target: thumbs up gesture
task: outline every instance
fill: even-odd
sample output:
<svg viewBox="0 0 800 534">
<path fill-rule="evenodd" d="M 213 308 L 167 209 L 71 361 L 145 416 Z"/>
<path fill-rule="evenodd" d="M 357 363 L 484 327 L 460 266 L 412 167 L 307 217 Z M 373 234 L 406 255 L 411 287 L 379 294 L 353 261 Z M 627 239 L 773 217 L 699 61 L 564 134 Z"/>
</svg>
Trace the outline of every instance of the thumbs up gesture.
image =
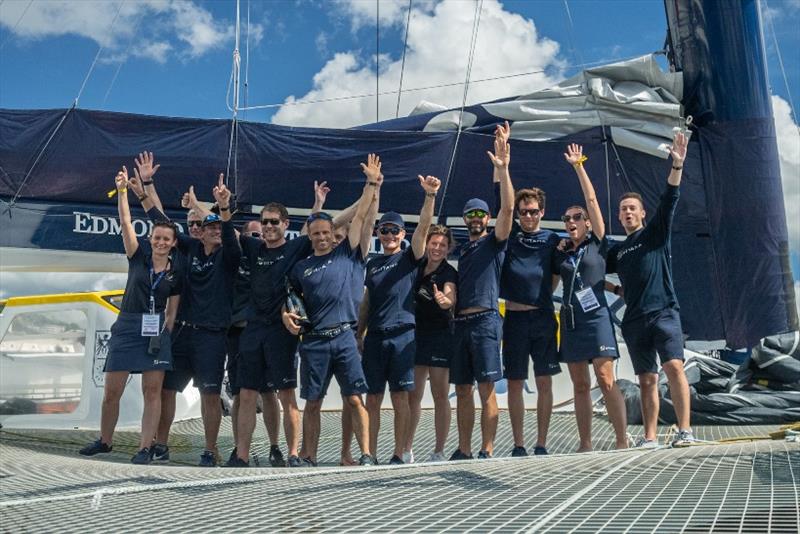
<svg viewBox="0 0 800 534">
<path fill-rule="evenodd" d="M 449 307 L 449 301 L 443 292 L 439 290 L 437 285 L 434 282 L 433 287 L 433 295 L 436 302 L 441 308 L 445 309 Z"/>
</svg>

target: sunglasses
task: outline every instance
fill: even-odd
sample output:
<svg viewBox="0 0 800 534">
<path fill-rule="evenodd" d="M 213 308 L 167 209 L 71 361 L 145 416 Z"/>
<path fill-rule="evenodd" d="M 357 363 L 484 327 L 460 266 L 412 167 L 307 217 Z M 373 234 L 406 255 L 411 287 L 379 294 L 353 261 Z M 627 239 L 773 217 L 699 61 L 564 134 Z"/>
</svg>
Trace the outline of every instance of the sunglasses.
<svg viewBox="0 0 800 534">
<path fill-rule="evenodd" d="M 262 225 L 268 225 L 277 226 L 281 223 L 280 219 L 273 218 L 267 219 L 266 218 L 261 220 Z"/>
<path fill-rule="evenodd" d="M 253 231 L 246 234 L 249 235 L 251 237 L 256 238 L 260 238 L 262 237 L 262 233 L 260 232 Z"/>
<path fill-rule="evenodd" d="M 382 235 L 387 235 L 389 234 L 397 236 L 402 230 L 398 227 L 393 225 L 381 226 L 378 231 Z"/>
<path fill-rule="evenodd" d="M 309 215 L 307 219 L 307 223 L 310 223 L 316 220 L 320 220 L 333 221 L 333 218 L 328 214 L 324 212 L 317 212 Z"/>
<path fill-rule="evenodd" d="M 533 208 L 535 209 L 519 209 L 518 211 L 520 216 L 539 216 L 541 212 L 541 210 L 537 208 Z"/>
<path fill-rule="evenodd" d="M 484 218 L 487 214 L 488 213 L 482 210 L 471 210 L 463 214 L 467 218 Z"/>
<path fill-rule="evenodd" d="M 188 221 L 187 224 L 190 227 L 201 227 L 202 225 L 202 221 L 196 220 L 191 220 L 193 221 Z"/>
<path fill-rule="evenodd" d="M 568 222 L 572 221 L 577 222 L 584 220 L 584 215 L 581 213 L 577 213 L 571 216 L 569 215 L 563 215 L 560 219 L 564 222 Z"/>
</svg>

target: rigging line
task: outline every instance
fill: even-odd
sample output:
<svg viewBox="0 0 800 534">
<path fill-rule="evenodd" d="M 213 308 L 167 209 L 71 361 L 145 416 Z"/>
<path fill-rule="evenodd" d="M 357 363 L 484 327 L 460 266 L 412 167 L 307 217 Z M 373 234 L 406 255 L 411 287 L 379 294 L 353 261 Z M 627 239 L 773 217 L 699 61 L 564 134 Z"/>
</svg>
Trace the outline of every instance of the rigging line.
<svg viewBox="0 0 800 534">
<path fill-rule="evenodd" d="M 605 164 L 607 199 L 607 220 L 609 224 L 609 229 L 612 219 L 612 204 L 611 197 L 610 174 L 609 156 L 608 145 L 610 141 L 606 133 L 606 127 L 602 126 Z"/>
<path fill-rule="evenodd" d="M 285 102 L 262 105 L 250 106 L 246 108 L 240 108 L 240 110 L 247 110 L 270 109 L 285 106 L 304 105 L 356 99 L 376 97 L 375 93 L 362 93 L 364 94 L 348 95 L 311 100 L 296 100 L 289 102 Z M 545 73 L 546 69 L 538 70 L 471 80 L 470 83 L 473 84 L 538 74 Z M 406 92 L 415 92 L 433 89 L 463 85 L 466 82 L 460 81 L 406 89 L 403 90 Z M 565 67 L 567 70 L 596 65 L 607 64 L 608 60 L 604 60 L 580 64 L 570 64 Z M 381 96 L 397 94 L 398 90 L 387 90 L 380 93 Z M 620 61 L 634 59 L 641 56 L 637 55 L 623 58 L 616 58 Z"/>
<path fill-rule="evenodd" d="M 101 45 L 86 75 L 74 101 L 74 106 L 77 107 L 81 96 L 90 77 L 106 45 Z M 123 0 L 120 4 L 116 14 L 111 23 L 109 30 L 112 31 L 124 5 L 126 0 Z"/>
<path fill-rule="evenodd" d="M 10 42 L 13 37 L 15 33 L 17 28 L 23 19 L 28 10 L 31 6 L 34 0 L 30 0 L 17 21 L 13 27 L 10 31 L 10 34 L 8 38 L 6 38 L 0 46 L 1 51 L 9 41 Z"/>
<path fill-rule="evenodd" d="M 791 94 L 787 76 L 782 58 L 782 56 L 771 16 L 766 17 L 769 26 L 775 48 L 787 95 L 793 118 L 796 124 L 798 119 Z M 765 12 L 769 13 L 769 8 L 767 0 L 764 1 Z"/>
<path fill-rule="evenodd" d="M 568 0 L 563 0 L 563 4 L 565 9 L 566 14 L 568 23 L 568 29 L 570 42 L 573 52 L 577 57 L 581 64 L 583 62 L 583 58 L 575 43 L 574 34 L 574 26 L 572 18 L 570 8 L 569 10 Z"/>
<path fill-rule="evenodd" d="M 123 59 L 119 64 L 111 81 L 108 89 L 102 101 L 101 108 L 104 107 L 122 67 L 127 61 L 131 47 L 136 40 L 138 27 L 144 16 L 144 11 L 142 11 L 133 28 L 132 37 L 125 51 Z"/>
<path fill-rule="evenodd" d="M 399 113 L 401 100 L 404 70 L 410 25 L 412 2 L 414 0 L 409 0 L 406 26 L 405 33 L 400 75 L 399 86 L 397 93 L 396 118 L 399 118 Z"/>
<path fill-rule="evenodd" d="M 483 0 L 477 0 L 476 7 L 473 19 L 473 26 L 465 79 L 464 88 L 459 116 L 458 128 L 455 139 L 446 177 L 442 189 L 442 196 L 437 214 L 437 217 L 441 217 L 441 211 L 445 203 L 447 191 L 454 166 L 456 154 L 462 131 L 464 107 L 465 108 L 474 56 L 479 29 Z"/>
<path fill-rule="evenodd" d="M 376 97 L 376 122 L 379 122 L 379 101 L 380 97 L 379 82 L 379 74 L 380 52 L 379 44 L 380 32 L 380 0 L 376 0 L 376 89 L 375 93 Z"/>
<path fill-rule="evenodd" d="M 250 35 L 250 0 L 247 0 L 247 22 L 246 43 L 245 66 L 244 96 L 244 106 L 246 109 L 248 105 L 249 87 L 249 67 Z M 242 116 L 246 119 L 246 111 Z"/>
</svg>

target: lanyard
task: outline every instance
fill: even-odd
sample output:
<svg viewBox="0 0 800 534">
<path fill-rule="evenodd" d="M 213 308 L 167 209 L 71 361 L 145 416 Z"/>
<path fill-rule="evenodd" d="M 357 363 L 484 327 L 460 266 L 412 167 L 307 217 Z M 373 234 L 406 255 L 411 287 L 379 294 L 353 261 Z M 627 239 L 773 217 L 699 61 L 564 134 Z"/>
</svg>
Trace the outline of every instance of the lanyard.
<svg viewBox="0 0 800 534">
<path fill-rule="evenodd" d="M 575 255 L 569 255 L 568 258 L 574 269 L 570 285 L 570 288 L 568 298 L 565 299 L 565 302 L 569 303 L 574 293 L 576 278 L 580 281 L 580 275 L 578 274 L 579 268 L 580 263 L 587 248 L 584 245 Z M 581 287 L 583 285 L 581 279 Z"/>
<path fill-rule="evenodd" d="M 150 309 L 150 314 L 155 314 L 155 292 L 158 286 L 166 274 L 168 269 L 166 268 L 159 273 L 154 280 L 154 269 L 152 263 L 149 269 L 150 289 L 149 297 Z"/>
</svg>

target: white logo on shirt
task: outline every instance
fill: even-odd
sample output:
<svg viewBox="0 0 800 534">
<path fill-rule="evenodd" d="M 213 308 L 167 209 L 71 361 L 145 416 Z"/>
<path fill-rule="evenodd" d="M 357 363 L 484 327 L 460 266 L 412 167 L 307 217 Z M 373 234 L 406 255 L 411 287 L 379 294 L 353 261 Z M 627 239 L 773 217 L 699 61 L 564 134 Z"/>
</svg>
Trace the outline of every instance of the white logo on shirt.
<svg viewBox="0 0 800 534">
<path fill-rule="evenodd" d="M 303 273 L 303 278 L 306 278 L 312 275 L 325 269 L 333 262 L 330 258 L 327 262 L 315 268 L 310 267 L 306 269 Z"/>
<path fill-rule="evenodd" d="M 621 250 L 617 253 L 617 261 L 621 260 L 622 257 L 630 252 L 637 250 L 643 246 L 641 242 L 637 244 L 632 246 Z"/>
</svg>

